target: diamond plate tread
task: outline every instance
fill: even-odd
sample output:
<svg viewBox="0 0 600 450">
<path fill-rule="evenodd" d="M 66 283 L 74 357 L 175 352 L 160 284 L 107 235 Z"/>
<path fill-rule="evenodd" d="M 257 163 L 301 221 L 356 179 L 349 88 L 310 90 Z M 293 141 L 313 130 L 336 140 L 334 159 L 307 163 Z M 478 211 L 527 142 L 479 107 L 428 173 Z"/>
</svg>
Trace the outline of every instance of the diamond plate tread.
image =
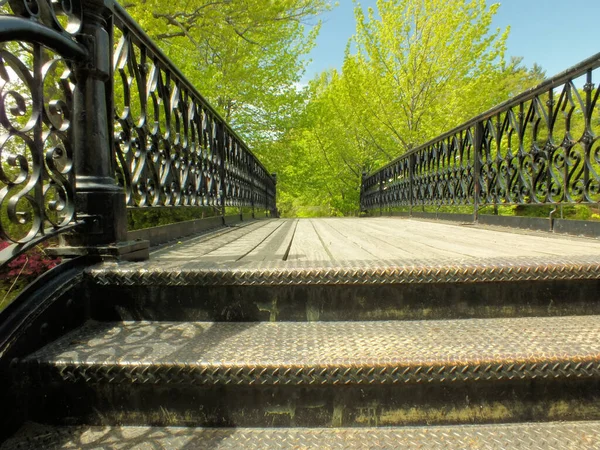
<svg viewBox="0 0 600 450">
<path fill-rule="evenodd" d="M 212 428 L 138 427 L 52 427 L 29 423 L 15 436 L 1 446 L 0 450 L 55 449 L 174 449 L 190 448 L 199 449 L 401 449 L 467 449 L 490 450 L 510 449 L 547 450 L 579 450 L 600 448 L 600 422 L 563 422 L 559 423 L 543 423 L 393 428 L 277 428 L 270 429 L 258 428 Z"/>
<path fill-rule="evenodd" d="M 600 279 L 600 258 L 596 256 L 578 256 L 569 258 L 547 257 L 480 258 L 393 260 L 331 262 L 289 261 L 242 262 L 221 264 L 184 259 L 173 261 L 150 261 L 134 263 L 106 263 L 89 269 L 86 276 L 97 285 L 125 285 L 129 286 L 144 285 L 167 286 L 194 285 L 213 286 L 232 285 L 275 286 L 298 285 L 368 285 L 422 283 L 464 283 L 514 281 L 539 281 L 589 279 Z"/>
<path fill-rule="evenodd" d="M 489 380 L 514 380 L 588 378 L 600 378 L 600 316 L 574 316 L 566 317 L 397 322 L 257 322 L 253 323 L 155 322 L 90 323 L 27 357 L 22 363 L 35 376 L 70 382 L 223 385 L 303 385 L 441 383 Z"/>
</svg>

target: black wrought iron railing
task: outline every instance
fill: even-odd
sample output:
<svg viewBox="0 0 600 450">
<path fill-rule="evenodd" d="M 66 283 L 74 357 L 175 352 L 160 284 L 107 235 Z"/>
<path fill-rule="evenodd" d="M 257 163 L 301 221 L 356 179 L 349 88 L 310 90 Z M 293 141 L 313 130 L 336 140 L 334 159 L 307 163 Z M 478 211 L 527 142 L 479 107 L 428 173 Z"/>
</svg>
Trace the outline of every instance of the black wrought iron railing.
<svg viewBox="0 0 600 450">
<path fill-rule="evenodd" d="M 472 205 L 476 219 L 480 208 L 487 206 L 512 205 L 552 205 L 576 203 L 598 205 L 600 197 L 600 90 L 594 83 L 600 64 L 600 53 L 556 76 L 401 156 L 373 173 L 363 176 L 361 191 L 361 210 L 385 212 L 399 207 Z"/>
<path fill-rule="evenodd" d="M 103 0 L 6 0 L 0 2 L 0 238 L 13 244 L 0 253 L 0 264 L 5 263 L 50 236 L 61 234 L 64 246 L 80 248 L 74 254 L 84 253 L 86 248 L 113 245 L 127 239 L 125 208 L 176 207 L 208 207 L 223 215 L 226 207 L 246 207 L 274 212 L 276 208 L 276 180 L 253 154 L 248 147 L 135 22 L 118 4 Z"/>
<path fill-rule="evenodd" d="M 0 232 L 2 238 L 15 244 L 2 252 L 3 260 L 10 259 L 52 234 L 72 227 L 77 221 L 75 202 L 75 187 L 73 166 L 72 129 L 73 101 L 75 80 L 71 64 L 87 60 L 89 51 L 75 38 L 81 29 L 81 5 L 75 2 L 68 8 L 64 2 L 49 2 L 12 1 L 2 3 L 2 13 L 7 15 L 0 17 Z"/>
<path fill-rule="evenodd" d="M 114 65 L 115 87 L 115 146 L 121 182 L 125 185 L 127 207 L 168 206 L 207 206 L 256 207 L 271 211 L 275 209 L 275 180 L 242 140 L 168 59 L 123 8 L 115 4 L 115 44 Z"/>
</svg>

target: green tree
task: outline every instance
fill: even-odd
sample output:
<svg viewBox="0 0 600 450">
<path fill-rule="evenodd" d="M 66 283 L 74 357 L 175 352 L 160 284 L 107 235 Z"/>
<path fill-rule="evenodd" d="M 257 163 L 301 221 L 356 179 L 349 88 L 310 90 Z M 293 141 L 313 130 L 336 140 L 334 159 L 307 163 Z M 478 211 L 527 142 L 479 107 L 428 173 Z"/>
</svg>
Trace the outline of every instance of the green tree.
<svg viewBox="0 0 600 450">
<path fill-rule="evenodd" d="M 157 0 L 135 0 L 128 6 L 128 10 L 202 93 L 248 141 L 261 154 L 261 145 L 278 137 L 289 125 L 289 120 L 301 106 L 304 99 L 303 91 L 296 89 L 307 63 L 306 56 L 313 47 L 320 26 L 315 17 L 330 6 L 329 0 L 281 0 L 275 1 L 253 0 L 201 0 L 194 2 L 175 0 L 168 2 Z M 304 32 L 307 24 L 314 25 L 309 32 Z"/>
<path fill-rule="evenodd" d="M 297 178 L 281 187 L 311 194 L 297 198 L 292 210 L 297 211 L 306 206 L 323 205 L 335 214 L 357 213 L 360 181 L 362 171 L 369 171 L 480 113 L 542 80 L 539 66 L 529 70 L 522 67 L 519 59 L 504 60 L 505 41 L 509 30 L 491 30 L 491 22 L 498 5 L 487 6 L 485 0 L 378 0 L 377 11 L 371 10 L 365 15 L 360 5 L 356 4 L 356 34 L 348 44 L 342 69 L 320 75 L 311 83 L 310 100 L 303 117 L 304 131 L 294 130 L 294 166 L 288 169 L 288 176 Z M 313 161 L 311 171 L 300 170 L 296 161 Z"/>
<path fill-rule="evenodd" d="M 487 6 L 485 0 L 400 0 L 388 1 L 378 0 L 377 5 L 378 19 L 372 8 L 365 17 L 362 8 L 356 7 L 357 30 L 354 39 L 357 50 L 355 54 L 347 53 L 344 72 L 349 83 L 354 83 L 358 102 L 370 111 L 370 115 L 394 141 L 384 140 L 382 144 L 395 146 L 388 151 L 396 155 L 458 124 L 493 104 L 496 95 L 489 95 L 502 62 L 508 30 L 490 31 L 492 19 L 499 5 Z"/>
</svg>

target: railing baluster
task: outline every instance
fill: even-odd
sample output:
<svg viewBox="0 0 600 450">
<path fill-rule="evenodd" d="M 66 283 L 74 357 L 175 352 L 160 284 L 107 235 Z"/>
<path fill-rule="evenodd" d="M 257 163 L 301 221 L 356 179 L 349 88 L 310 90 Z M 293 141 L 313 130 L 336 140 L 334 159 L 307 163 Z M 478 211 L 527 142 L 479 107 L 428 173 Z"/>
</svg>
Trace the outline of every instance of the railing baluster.
<svg viewBox="0 0 600 450">
<path fill-rule="evenodd" d="M 217 149 L 219 161 L 219 177 L 220 181 L 218 187 L 220 212 L 222 217 L 223 223 L 225 223 L 225 219 L 226 211 L 225 213 L 226 201 L 226 179 L 225 181 L 226 173 L 225 163 L 226 158 L 225 151 L 225 132 L 222 122 L 217 122 Z"/>
<path fill-rule="evenodd" d="M 415 159 L 415 155 L 411 154 L 408 159 L 409 161 L 409 216 L 412 216 L 412 211 L 414 204 L 414 177 Z"/>
<path fill-rule="evenodd" d="M 383 214 L 383 187 L 384 171 L 381 171 L 379 175 L 379 194 L 378 198 L 379 202 L 379 215 L 382 216 Z"/>
<path fill-rule="evenodd" d="M 478 121 L 475 126 L 475 141 L 473 150 L 474 154 L 473 172 L 474 194 L 473 205 L 474 203 L 474 211 L 473 218 L 474 222 L 478 222 L 479 218 L 479 210 L 481 191 L 481 160 L 483 153 L 484 129 L 484 125 L 482 121 Z"/>
<path fill-rule="evenodd" d="M 277 180 L 277 176 L 276 172 L 271 174 L 271 179 L 273 183 L 273 193 L 271 197 L 271 201 L 272 203 L 270 208 L 271 216 L 276 218 L 277 216 L 278 218 L 278 213 L 276 205 L 276 192 Z"/>
<path fill-rule="evenodd" d="M 250 161 L 249 159 L 248 168 L 250 176 L 250 197 L 252 212 L 252 217 L 254 220 L 255 216 L 255 178 L 256 174 L 255 171 L 255 167 L 251 159 Z"/>
</svg>

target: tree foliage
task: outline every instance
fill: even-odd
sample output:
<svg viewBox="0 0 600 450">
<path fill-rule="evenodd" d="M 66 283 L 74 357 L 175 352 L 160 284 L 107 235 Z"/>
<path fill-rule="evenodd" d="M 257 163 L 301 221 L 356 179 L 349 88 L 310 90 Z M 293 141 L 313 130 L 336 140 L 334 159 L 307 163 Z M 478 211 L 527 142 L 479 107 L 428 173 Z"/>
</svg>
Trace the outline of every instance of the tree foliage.
<svg viewBox="0 0 600 450">
<path fill-rule="evenodd" d="M 305 98 L 296 88 L 304 72 L 307 55 L 313 47 L 320 26 L 315 17 L 329 6 L 329 0 L 201 0 L 193 2 L 186 0 L 134 0 L 127 6 L 128 10 L 202 93 L 248 141 L 259 149 L 262 143 L 277 137 L 288 128 L 290 119 L 301 106 Z M 310 25 L 310 31 L 306 32 L 305 26 Z"/>
<path fill-rule="evenodd" d="M 523 68 L 519 58 L 504 60 L 505 46 L 508 30 L 491 30 L 491 24 L 498 5 L 488 6 L 484 0 L 378 0 L 376 9 L 366 12 L 355 2 L 356 33 L 348 44 L 343 67 L 320 76 L 311 83 L 311 99 L 305 111 L 303 132 L 295 131 L 296 136 L 300 136 L 292 148 L 295 153 L 290 171 L 298 177 L 294 182 L 283 179 L 298 195 L 288 205 L 290 215 L 302 211 L 303 205 L 323 204 L 334 214 L 357 213 L 361 173 L 375 168 L 541 81 L 544 75 L 537 66 L 530 70 Z M 298 160 L 311 161 L 312 177 L 296 166 Z"/>
</svg>

